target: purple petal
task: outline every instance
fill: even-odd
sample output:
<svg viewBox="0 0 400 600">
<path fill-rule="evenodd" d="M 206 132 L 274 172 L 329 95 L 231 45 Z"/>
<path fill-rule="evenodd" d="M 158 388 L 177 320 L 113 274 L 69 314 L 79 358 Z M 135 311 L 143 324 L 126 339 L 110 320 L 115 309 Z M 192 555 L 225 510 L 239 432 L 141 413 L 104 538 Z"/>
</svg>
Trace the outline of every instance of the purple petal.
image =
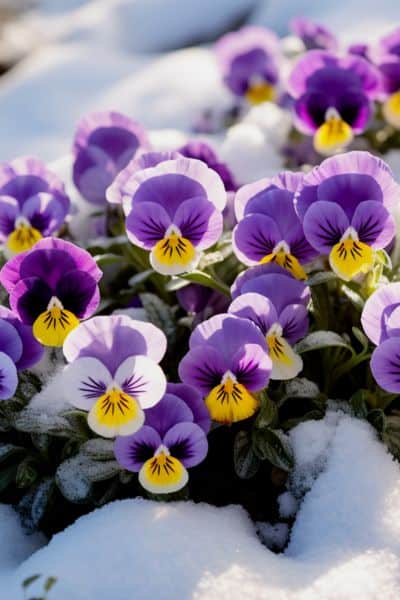
<svg viewBox="0 0 400 600">
<path fill-rule="evenodd" d="M 7 237 L 14 230 L 15 226 L 15 221 L 20 214 L 20 210 L 17 202 L 14 198 L 7 196 L 0 196 L 0 241 L 2 242 L 6 241 Z"/>
<path fill-rule="evenodd" d="M 270 300 L 264 296 L 256 293 L 246 293 L 236 298 L 231 304 L 228 310 L 229 313 L 250 320 L 258 326 L 263 334 L 265 336 L 273 324 L 278 322 L 278 316 L 274 306 Z"/>
<path fill-rule="evenodd" d="M 180 229 L 182 236 L 188 239 L 198 250 L 203 250 L 208 248 L 218 241 L 222 233 L 223 227 L 223 220 L 222 215 L 215 207 L 212 203 L 201 197 L 197 198 L 193 198 L 184 202 L 179 206 L 172 222 Z"/>
<path fill-rule="evenodd" d="M 16 390 L 18 383 L 18 377 L 16 368 L 14 363 L 8 355 L 3 352 L 0 352 L 0 400 L 6 400 L 11 398 L 14 394 Z"/>
<path fill-rule="evenodd" d="M 176 396 L 183 400 L 190 409 L 193 415 L 194 422 L 201 427 L 206 434 L 210 430 L 211 422 L 210 415 L 201 395 L 194 387 L 180 383 L 168 383 L 167 388 L 167 392 Z"/>
<path fill-rule="evenodd" d="M 41 279 L 37 277 L 32 277 L 20 281 L 12 290 L 9 300 L 11 309 L 16 313 L 23 323 L 31 326 L 39 315 L 46 310 L 54 291 Z"/>
<path fill-rule="evenodd" d="M 21 356 L 23 351 L 23 347 L 21 339 L 15 327 L 9 322 L 0 318 L 0 352 L 7 354 L 12 360 L 15 364 L 19 360 Z"/>
<path fill-rule="evenodd" d="M 239 348 L 232 358 L 231 366 L 230 370 L 234 373 L 239 383 L 243 384 L 249 391 L 258 391 L 267 386 L 272 368 L 272 361 L 268 354 L 266 349 L 256 344 L 245 344 Z"/>
<path fill-rule="evenodd" d="M 55 288 L 57 284 L 64 274 L 76 269 L 73 258 L 67 253 L 60 249 L 36 249 L 27 254 L 20 266 L 20 275 L 21 279 L 36 277 L 45 281 L 51 288 Z"/>
<path fill-rule="evenodd" d="M 208 445 L 207 438 L 203 430 L 197 425 L 193 423 L 180 423 L 173 426 L 165 435 L 163 439 L 163 443 L 169 450 L 172 456 L 178 459 L 187 468 L 193 467 L 203 461 L 207 454 L 208 450 Z"/>
<path fill-rule="evenodd" d="M 282 336 L 292 345 L 302 338 L 307 334 L 309 327 L 309 322 L 307 309 L 301 304 L 290 304 L 283 309 L 279 316 L 279 323 L 281 324 L 283 331 Z"/>
<path fill-rule="evenodd" d="M 55 295 L 61 302 L 66 310 L 70 310 L 78 319 L 85 319 L 91 316 L 98 307 L 100 299 L 100 293 L 96 281 L 89 275 L 82 271 L 74 270 L 61 277 L 55 288 Z"/>
<path fill-rule="evenodd" d="M 17 331 L 23 346 L 22 354 L 16 363 L 16 366 L 18 370 L 26 369 L 32 366 L 41 360 L 44 352 L 43 346 L 39 343 L 36 340 L 33 336 L 31 327 L 24 324 L 18 319 L 12 311 L 4 307 L 0 306 L 0 319 L 4 319 L 13 325 Z"/>
<path fill-rule="evenodd" d="M 303 222 L 304 233 L 309 243 L 319 252 L 323 254 L 328 254 L 333 246 L 337 243 L 350 225 L 348 218 L 342 208 L 337 204 L 330 202 L 318 201 L 309 208 L 306 213 Z"/>
<path fill-rule="evenodd" d="M 64 354 L 68 362 L 73 362 L 77 357 L 90 356 L 96 357 L 107 366 L 111 373 L 114 374 L 122 362 L 130 356 L 137 355 L 147 356 L 157 362 L 161 360 L 166 350 L 166 338 L 163 332 L 152 324 L 135 320 L 123 315 L 114 315 L 110 316 L 97 316 L 81 324 L 68 335 L 63 347 Z"/>
<path fill-rule="evenodd" d="M 194 387 L 200 391 L 203 395 L 207 395 L 211 389 L 220 383 L 223 376 L 229 368 L 229 363 L 226 362 L 220 352 L 212 346 L 207 344 L 202 345 L 191 349 L 181 361 L 179 365 L 179 377 L 184 383 Z"/>
<path fill-rule="evenodd" d="M 175 395 L 167 392 L 160 401 L 160 402 L 153 407 L 145 410 L 145 424 L 157 431 L 162 438 L 168 430 L 177 423 L 186 422 L 193 422 L 193 414 L 191 410 L 184 401 Z"/>
<path fill-rule="evenodd" d="M 400 348 L 399 339 L 396 337 L 387 339 L 379 346 L 375 350 L 372 355 L 371 362 L 371 370 L 374 377 L 378 384 L 385 390 L 394 393 L 400 393 Z"/>
<path fill-rule="evenodd" d="M 234 229 L 232 243 L 234 251 L 239 260 L 245 264 L 252 265 L 257 264 L 262 258 L 271 253 L 276 245 L 282 238 L 278 227 L 274 220 L 269 216 L 257 214 L 251 214 L 238 223 Z"/>
<path fill-rule="evenodd" d="M 31 225 L 39 231 L 45 236 L 49 235 L 58 230 L 64 222 L 68 213 L 69 205 L 61 202 L 58 197 L 48 193 L 40 193 L 28 199 L 24 204 L 22 208 L 21 214 L 28 219 Z"/>
<path fill-rule="evenodd" d="M 168 228 L 171 224 L 171 219 L 162 206 L 153 202 L 146 202 L 136 206 L 127 216 L 126 223 L 127 234 L 132 243 L 148 250 L 152 249 L 157 242 L 163 239 Z"/>
<path fill-rule="evenodd" d="M 388 337 L 388 333 L 386 327 L 386 323 L 391 314 L 400 304 L 400 283 L 390 283 L 381 287 L 370 296 L 366 302 L 361 317 L 361 322 L 365 333 L 373 343 L 377 345 Z"/>
<path fill-rule="evenodd" d="M 162 443 L 162 441 L 158 433 L 151 427 L 145 425 L 133 435 L 117 437 L 114 443 L 114 453 L 117 460 L 120 465 L 129 471 L 138 472 L 146 461 L 151 458 Z"/>
<path fill-rule="evenodd" d="M 381 202 L 367 201 L 358 205 L 352 219 L 351 224 L 357 232 L 360 240 L 364 243 L 369 245 L 375 249 L 381 249 L 387 246 L 392 240 L 396 232 L 395 224 L 393 219 Z"/>
</svg>

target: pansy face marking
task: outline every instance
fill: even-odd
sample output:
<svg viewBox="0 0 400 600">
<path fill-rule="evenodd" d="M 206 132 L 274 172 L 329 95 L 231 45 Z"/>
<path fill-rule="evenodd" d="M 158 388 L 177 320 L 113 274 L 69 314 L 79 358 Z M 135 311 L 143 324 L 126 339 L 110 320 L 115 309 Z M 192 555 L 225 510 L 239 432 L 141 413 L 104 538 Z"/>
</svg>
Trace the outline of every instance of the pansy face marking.
<svg viewBox="0 0 400 600">
<path fill-rule="evenodd" d="M 171 455 L 169 450 L 165 445 L 160 445 L 156 451 L 154 456 L 146 461 L 139 472 L 139 483 L 146 489 L 154 493 L 169 493 L 177 491 L 183 488 L 189 479 L 188 472 L 181 461 Z"/>
<path fill-rule="evenodd" d="M 33 325 L 33 333 L 36 339 L 45 346 L 58 347 L 62 346 L 66 337 L 79 323 L 79 319 L 69 310 L 65 310 L 60 300 L 56 297 L 52 297 L 48 305 L 47 310 L 40 314 L 35 321 Z"/>
<path fill-rule="evenodd" d="M 331 107 L 325 112 L 325 121 L 317 130 L 314 135 L 314 147 L 316 151 L 323 155 L 331 155 L 343 149 L 349 145 L 353 138 L 352 127 L 342 119 L 339 113 L 335 108 Z"/>
<path fill-rule="evenodd" d="M 343 279 L 347 281 L 352 279 L 359 274 L 368 272 L 372 267 L 374 263 L 374 253 L 371 247 L 359 240 L 357 232 L 350 226 L 338 243 L 333 246 L 329 256 L 330 265 L 333 271 L 339 275 Z"/>
<path fill-rule="evenodd" d="M 88 418 L 88 423 L 92 430 L 97 431 L 97 424 L 111 432 L 114 428 L 118 430 L 121 436 L 128 427 L 128 433 L 132 433 L 141 427 L 144 421 L 144 414 L 136 400 L 118 387 L 113 386 L 100 397 L 99 397 L 89 413 Z"/>
<path fill-rule="evenodd" d="M 259 400 L 248 391 L 244 385 L 238 382 L 234 374 L 228 370 L 223 376 L 220 384 L 214 387 L 205 400 L 206 405 L 210 412 L 210 415 L 213 420 L 223 423 L 230 423 L 246 419 L 254 414 L 259 406 Z"/>
<path fill-rule="evenodd" d="M 271 84 L 259 77 L 253 77 L 250 82 L 247 90 L 245 94 L 246 99 L 250 104 L 255 105 L 261 104 L 265 102 L 273 102 L 276 98 L 276 94 L 275 87 Z"/>
<path fill-rule="evenodd" d="M 190 265 L 197 261 L 197 253 L 192 243 L 187 238 L 183 237 L 181 233 L 177 227 L 172 226 L 167 231 L 164 238 L 157 242 L 151 253 L 151 261 L 156 265 L 167 267 L 169 270 L 175 267 L 181 272 L 183 270 L 190 270 Z"/>
<path fill-rule="evenodd" d="M 42 238 L 42 234 L 37 229 L 32 226 L 26 218 L 20 216 L 15 220 L 14 229 L 9 235 L 6 242 L 6 245 L 9 251 L 13 254 L 18 254 L 30 249 Z"/>
<path fill-rule="evenodd" d="M 267 264 L 271 262 L 275 263 L 288 271 L 297 279 L 306 279 L 307 277 L 306 273 L 297 258 L 290 253 L 290 248 L 286 242 L 282 241 L 275 246 L 272 253 L 268 254 L 260 260 L 260 264 Z"/>
<path fill-rule="evenodd" d="M 382 107 L 383 116 L 385 117 L 386 121 L 396 129 L 400 129 L 400 91 L 396 91 L 387 98 Z"/>
</svg>

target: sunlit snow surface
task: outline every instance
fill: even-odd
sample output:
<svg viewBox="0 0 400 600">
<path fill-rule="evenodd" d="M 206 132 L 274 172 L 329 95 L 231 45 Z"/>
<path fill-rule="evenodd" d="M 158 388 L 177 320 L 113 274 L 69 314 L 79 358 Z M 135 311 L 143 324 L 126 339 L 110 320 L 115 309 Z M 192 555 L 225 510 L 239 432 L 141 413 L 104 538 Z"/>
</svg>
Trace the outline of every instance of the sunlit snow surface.
<svg viewBox="0 0 400 600">
<path fill-rule="evenodd" d="M 19 581 L 37 572 L 58 577 L 58 582 L 52 593 L 53 600 L 111 600 L 159 598 L 165 600 L 241 600 L 246 597 L 256 600 L 372 600 L 378 597 L 393 600 L 400 596 L 400 471 L 368 425 L 340 413 L 329 412 L 324 420 L 297 427 L 292 434 L 296 456 L 296 473 L 308 465 L 310 481 L 317 478 L 301 504 L 286 553 L 275 555 L 260 544 L 253 525 L 243 509 L 236 507 L 218 508 L 190 503 L 159 504 L 143 500 L 127 500 L 113 503 L 82 518 L 62 533 L 55 536 L 48 546 L 36 552 L 13 573 L 13 581 L 4 597 L 10 600 L 19 598 Z M 3 549 L 2 561 L 12 569 L 16 561 L 7 557 L 7 549 Z M 16 535 L 20 536 L 17 524 L 13 521 Z M 10 523 L 0 521 L 9 531 Z M 308 440 L 313 441 L 306 451 Z M 14 553 L 11 544 L 8 551 Z"/>
</svg>

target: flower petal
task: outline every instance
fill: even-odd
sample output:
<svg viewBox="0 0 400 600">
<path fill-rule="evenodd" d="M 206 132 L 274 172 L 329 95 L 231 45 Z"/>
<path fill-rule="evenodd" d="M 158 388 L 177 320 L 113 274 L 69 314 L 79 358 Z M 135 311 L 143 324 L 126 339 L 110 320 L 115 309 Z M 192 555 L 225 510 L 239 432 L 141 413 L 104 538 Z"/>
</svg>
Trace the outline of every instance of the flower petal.
<svg viewBox="0 0 400 600">
<path fill-rule="evenodd" d="M 146 249 L 151 250 L 164 236 L 168 228 L 171 224 L 171 218 L 160 204 L 152 202 L 144 202 L 133 207 L 126 219 L 126 226 L 128 238 L 136 245 Z"/>
<path fill-rule="evenodd" d="M 197 424 L 185 422 L 186 423 L 178 423 L 168 430 L 163 439 L 163 443 L 169 450 L 171 455 L 176 458 L 187 468 L 193 467 L 203 461 L 207 454 L 208 450 L 208 445 L 207 438 L 203 430 Z"/>
<path fill-rule="evenodd" d="M 246 293 L 234 299 L 229 308 L 228 312 L 242 318 L 248 319 L 255 323 L 260 329 L 265 336 L 272 325 L 278 321 L 278 316 L 274 306 L 270 300 L 260 294 L 254 293 Z"/>
<path fill-rule="evenodd" d="M 329 253 L 331 249 L 340 239 L 350 224 L 348 219 L 342 208 L 334 202 L 318 201 L 311 205 L 305 214 L 303 224 L 305 236 L 310 244 L 321 253 L 325 254 Z"/>
<path fill-rule="evenodd" d="M 126 394 L 135 398 L 143 409 L 149 408 L 155 405 L 160 401 L 166 390 L 166 379 L 164 373 L 157 363 L 145 356 L 130 356 L 120 365 L 115 374 L 114 380 Z"/>
<path fill-rule="evenodd" d="M 352 227 L 357 231 L 360 241 L 370 246 L 375 249 L 381 249 L 387 246 L 392 240 L 396 232 L 395 222 L 388 211 L 382 203 L 373 201 L 366 201 L 359 204 L 356 209 L 351 222 Z"/>
<path fill-rule="evenodd" d="M 135 433 L 129 436 L 123 436 L 117 437 L 114 443 L 114 453 L 119 464 L 126 469 L 133 472 L 139 472 L 144 463 L 151 458 L 162 443 L 161 437 L 156 430 L 151 427 L 144 425 Z"/>
<path fill-rule="evenodd" d="M 400 393 L 400 345 L 398 337 L 386 339 L 380 346 L 378 346 L 372 354 L 371 363 L 371 369 L 374 377 L 378 384 L 385 390 L 394 393 Z"/>
<path fill-rule="evenodd" d="M 7 400 L 11 398 L 14 394 L 17 388 L 18 382 L 18 377 L 16 368 L 14 363 L 10 357 L 6 354 L 4 352 L 0 352 L 0 400 Z"/>
<path fill-rule="evenodd" d="M 106 391 L 111 386 L 113 379 L 111 373 L 100 360 L 90 357 L 76 358 L 76 360 L 65 368 L 62 374 L 63 392 L 66 399 L 74 406 L 86 411 L 90 410 L 95 403 Z"/>
<path fill-rule="evenodd" d="M 163 437 L 168 430 L 177 423 L 184 422 L 193 422 L 193 414 L 190 408 L 182 399 L 177 396 L 167 392 L 158 404 L 153 407 L 146 410 L 145 413 L 145 423 L 154 429 Z"/>
<path fill-rule="evenodd" d="M 233 232 L 232 244 L 235 253 L 239 260 L 245 264 L 250 265 L 256 264 L 266 256 L 271 253 L 278 242 L 282 240 L 281 234 L 277 225 L 271 217 L 259 214 L 251 214 L 238 223 Z"/>
</svg>

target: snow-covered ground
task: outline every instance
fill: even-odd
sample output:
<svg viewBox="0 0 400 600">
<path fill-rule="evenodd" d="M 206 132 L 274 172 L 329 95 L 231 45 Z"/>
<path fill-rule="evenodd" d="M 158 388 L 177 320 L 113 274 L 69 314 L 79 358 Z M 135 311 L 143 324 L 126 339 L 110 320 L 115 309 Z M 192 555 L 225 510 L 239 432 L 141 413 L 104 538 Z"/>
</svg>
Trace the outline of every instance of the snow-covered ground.
<svg viewBox="0 0 400 600">
<path fill-rule="evenodd" d="M 50 598 L 56 600 L 123 600 L 157 598 L 164 600 L 238 600 L 246 597 L 256 600 L 372 600 L 379 598 L 397 600 L 400 596 L 400 470 L 377 439 L 371 427 L 340 412 L 329 411 L 324 420 L 298 426 L 292 433 L 296 464 L 290 492 L 299 493 L 307 486 L 312 486 L 302 502 L 291 535 L 290 542 L 284 554 L 276 555 L 260 544 L 254 525 L 242 509 L 234 506 L 221 509 L 190 503 L 159 504 L 143 500 L 127 500 L 113 503 L 82 518 L 17 567 L 17 563 L 33 550 L 31 539 L 26 540 L 26 548 L 19 548 L 17 557 L 13 544 L 21 542 L 19 528 L 14 518 L 0 521 L 2 539 L 13 539 L 2 551 L 3 573 L 0 580 L 3 597 L 12 600 L 20 598 L 20 581 L 34 574 L 58 577 Z M 31 595 L 40 591 L 41 582 L 32 586 Z M 288 506 L 288 492 L 283 505 Z"/>
</svg>

